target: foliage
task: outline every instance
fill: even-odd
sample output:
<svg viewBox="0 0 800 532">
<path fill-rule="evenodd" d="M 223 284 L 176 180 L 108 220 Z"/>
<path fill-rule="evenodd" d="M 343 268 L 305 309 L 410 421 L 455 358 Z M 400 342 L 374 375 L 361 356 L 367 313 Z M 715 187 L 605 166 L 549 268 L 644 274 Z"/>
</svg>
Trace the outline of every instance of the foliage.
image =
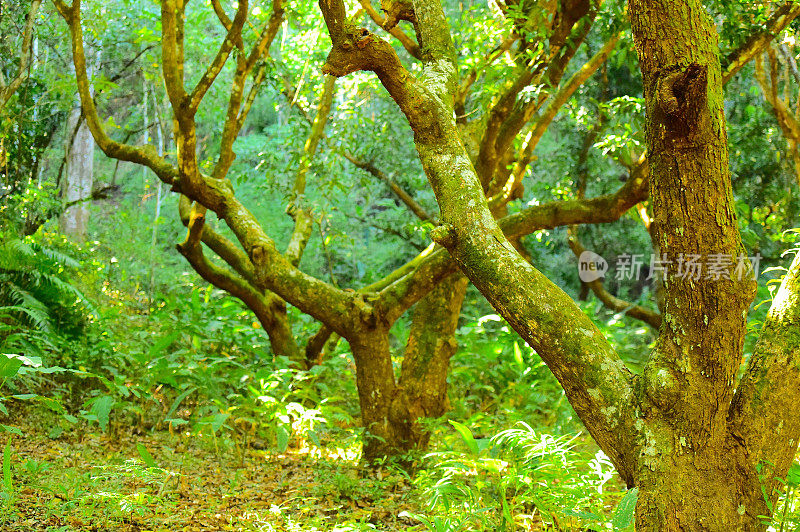
<svg viewBox="0 0 800 532">
<path fill-rule="evenodd" d="M 557 437 L 535 430 L 526 423 L 498 433 L 490 439 L 477 439 L 466 425 L 451 421 L 466 450 L 452 450 L 433 453 L 427 457 L 432 461 L 429 469 L 418 477 L 417 483 L 423 489 L 433 516 L 423 519 L 429 530 L 458 530 L 471 529 L 507 531 L 541 526 L 603 530 L 608 504 L 616 494 L 605 486 L 614 476 L 610 461 L 600 452 L 591 458 L 575 449 L 576 437 Z"/>
</svg>

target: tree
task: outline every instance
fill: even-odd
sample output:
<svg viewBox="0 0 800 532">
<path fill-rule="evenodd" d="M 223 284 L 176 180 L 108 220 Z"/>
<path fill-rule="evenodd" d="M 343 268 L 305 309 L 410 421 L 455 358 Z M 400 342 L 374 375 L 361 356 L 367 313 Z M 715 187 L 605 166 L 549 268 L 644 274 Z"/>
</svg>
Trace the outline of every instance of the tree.
<svg viewBox="0 0 800 532">
<path fill-rule="evenodd" d="M 65 173 L 62 182 L 62 194 L 66 205 L 59 218 L 59 223 L 62 233 L 75 240 L 83 241 L 86 237 L 89 214 L 88 207 L 84 199 L 91 197 L 92 193 L 94 173 L 94 157 L 95 145 L 91 133 L 85 124 L 79 104 L 71 111 L 66 129 L 72 133 L 67 137 Z M 88 75 L 91 76 L 93 69 L 89 69 Z"/>
<path fill-rule="evenodd" d="M 794 4 L 781 7 L 763 30 L 746 41 L 721 69 L 713 29 L 698 2 L 656 3 L 646 9 L 632 1 L 629 11 L 641 53 L 647 105 L 649 154 L 615 193 L 528 207 L 508 216 L 504 206 L 516 196 L 534 149 L 561 106 L 612 53 L 620 38 L 619 29 L 609 29 L 598 52 L 566 79 L 565 72 L 591 29 L 600 8 L 597 3 L 564 1 L 533 8 L 516 2 L 498 3 L 513 31 L 459 79 L 457 54 L 441 2 L 387 3 L 387 20 L 364 2 L 366 12 L 397 39 L 405 53 L 420 60 L 421 70 L 409 70 L 392 45 L 348 18 L 343 0 L 319 1 L 333 45 L 323 71 L 339 78 L 360 70 L 374 72 L 411 125 L 418 155 L 442 211 L 431 237 L 438 243 L 379 281 L 356 291 L 342 290 L 297 268 L 310 233 L 309 208 L 303 203 L 304 163 L 298 168 L 289 210 L 295 225 L 291 243 L 283 253 L 235 193 L 228 174 L 234 159 L 233 145 L 266 74 L 265 60 L 285 14 L 281 1 L 272 2 L 272 10 L 251 18 L 248 3 L 240 1 L 232 18 L 215 0 L 211 4 L 223 30 L 218 51 L 206 69 L 187 84 L 185 64 L 186 1 L 166 0 L 161 5 L 163 78 L 175 119 L 176 161 L 160 156 L 152 146 L 134 146 L 110 138 L 91 96 L 83 47 L 80 1 L 54 3 L 70 27 L 77 83 L 87 123 L 100 148 L 111 157 L 145 165 L 183 197 L 181 215 L 189 231 L 179 250 L 204 278 L 246 302 L 268 331 L 274 350 L 302 363 L 285 311 L 287 302 L 325 325 L 306 347 L 311 355 L 332 331 L 348 340 L 353 353 L 366 435 L 364 453 L 368 459 L 425 445 L 417 418 L 441 413 L 446 370 L 465 281 L 454 274 L 459 268 L 551 368 L 584 424 L 630 486 L 640 487 L 639 524 L 642 529 L 757 527 L 777 496 L 776 479 L 785 475 L 796 447 L 797 430 L 784 403 L 798 387 L 796 371 L 787 365 L 798 348 L 790 327 L 797 327 L 796 262 L 787 274 L 744 380 L 735 388 L 747 307 L 752 297 L 752 275 L 716 281 L 666 278 L 660 340 L 642 376 L 634 375 L 581 308 L 518 253 L 518 237 L 541 228 L 613 221 L 650 194 L 654 210 L 653 234 L 662 254 L 742 256 L 731 196 L 721 98 L 722 85 L 800 12 Z M 196 116 L 201 103 L 231 56 L 235 67 L 219 153 L 208 171 L 198 161 Z M 417 302 L 400 378 L 395 377 L 388 337 L 390 325 Z M 477 79 L 510 50 L 514 52 L 500 91 L 485 100 L 471 93 Z M 306 157 L 313 157 L 327 114 L 333 82 L 328 80 L 306 147 Z M 206 221 L 209 210 L 225 223 L 236 243 Z M 394 25 L 398 18 L 413 23 L 416 41 Z M 649 41 L 643 35 L 657 24 L 664 27 L 664 39 Z M 378 176 L 381 171 L 351 154 L 347 159 Z M 702 43 L 688 43 L 689 28 L 701 28 Z M 766 386 L 776 372 L 790 372 L 790 378 Z M 219 267 L 204 254 L 211 249 L 227 266 Z M 243 31 L 246 22 L 260 28 L 254 37 Z M 488 104 L 489 112 L 470 118 L 480 104 Z M 781 442 L 762 440 L 780 428 Z"/>
<path fill-rule="evenodd" d="M 515 330 L 539 353 L 562 384 L 577 413 L 629 486 L 638 486 L 637 530 L 713 530 L 758 529 L 777 497 L 776 483 L 785 476 L 797 448 L 800 427 L 789 403 L 800 385 L 797 372 L 800 259 L 796 258 L 785 277 L 763 329 L 759 346 L 737 389 L 736 374 L 740 365 L 747 310 L 754 293 L 753 276 L 696 282 L 673 275 L 665 280 L 665 308 L 658 342 L 641 377 L 631 374 L 599 331 L 571 300 L 516 252 L 492 216 L 482 191 L 478 162 L 474 167 L 458 134 L 452 112 L 457 70 L 448 22 L 439 2 L 414 1 L 414 19 L 424 63 L 421 77 L 413 77 L 383 45 L 347 27 L 342 0 L 320 0 L 334 45 L 325 68 L 342 76 L 357 69 L 374 70 L 406 116 L 415 134 L 415 144 L 442 211 L 442 223 L 432 237 L 449 251 L 464 272 Z M 667 256 L 740 257 L 743 251 L 732 201 L 722 97 L 722 76 L 714 27 L 699 2 L 632 2 L 629 11 L 644 79 L 655 238 Z"/>
<path fill-rule="evenodd" d="M 423 447 L 428 440 L 418 421 L 420 417 L 436 417 L 444 411 L 447 363 L 455 348 L 453 336 L 467 283 L 456 277 L 433 289 L 457 270 L 443 249 L 430 248 L 379 281 L 355 291 L 347 291 L 302 272 L 297 266 L 312 228 L 303 198 L 306 161 L 300 164 L 287 211 L 294 219 L 295 229 L 285 254 L 277 251 L 274 242 L 236 196 L 226 176 L 234 160 L 233 143 L 241 129 L 266 74 L 265 59 L 285 13 L 279 1 L 258 21 L 262 28 L 247 49 L 242 29 L 250 13 L 248 3 L 241 3 L 232 19 L 215 1 L 212 6 L 226 35 L 214 59 L 190 91 L 185 89 L 184 68 L 185 2 L 165 2 L 161 8 L 163 77 L 176 121 L 175 140 L 179 156 L 175 164 L 157 154 L 152 146 L 137 147 L 113 140 L 105 130 L 91 96 L 82 37 L 80 2 L 55 4 L 70 26 L 77 83 L 86 120 L 99 147 L 110 157 L 146 165 L 163 181 L 182 194 L 181 217 L 189 228 L 187 238 L 177 248 L 206 280 L 240 298 L 253 310 L 269 335 L 274 352 L 304 364 L 302 351 L 293 337 L 285 309 L 286 301 L 325 324 L 319 334 L 309 340 L 305 358 L 311 361 L 332 331 L 348 340 L 355 357 L 363 423 L 368 430 L 363 454 L 369 459 Z M 517 196 L 525 164 L 510 173 L 505 170 L 515 137 L 533 117 L 535 110 L 548 103 L 520 157 L 527 157 L 561 105 L 609 57 L 620 37 L 615 31 L 607 43 L 559 88 L 559 81 L 587 34 L 596 11 L 588 18 L 565 17 L 554 29 L 558 42 L 541 61 L 538 73 L 515 67 L 518 78 L 498 99 L 491 127 L 479 138 L 486 169 L 485 184 L 499 215 L 507 202 Z M 645 180 L 636 180 L 610 195 L 562 205 L 539 206 L 505 220 L 513 239 L 544 226 L 616 219 L 643 197 Z M 227 114 L 215 166 L 207 176 L 198 162 L 195 114 L 235 48 L 236 52 Z M 388 332 L 397 319 L 418 301 L 400 378 L 394 378 Z M 313 158 L 330 106 L 332 83 L 326 87 L 308 140 L 304 158 Z M 431 218 L 372 164 L 344 154 L 353 164 L 381 177 L 421 218 Z M 515 112 L 512 104 L 531 81 L 554 84 L 554 88 L 529 101 L 520 112 Z M 206 223 L 206 210 L 211 210 L 228 226 L 239 245 Z M 493 63 L 517 38 L 507 38 L 480 68 Z M 463 104 L 479 72 L 477 68 L 460 90 Z M 226 263 L 227 268 L 218 267 L 204 255 L 206 246 Z M 410 37 L 403 40 L 415 54 Z M 574 32 L 571 41 L 560 34 Z M 524 56 L 530 44 L 520 45 Z M 289 84 L 287 92 L 297 90 Z"/>
</svg>

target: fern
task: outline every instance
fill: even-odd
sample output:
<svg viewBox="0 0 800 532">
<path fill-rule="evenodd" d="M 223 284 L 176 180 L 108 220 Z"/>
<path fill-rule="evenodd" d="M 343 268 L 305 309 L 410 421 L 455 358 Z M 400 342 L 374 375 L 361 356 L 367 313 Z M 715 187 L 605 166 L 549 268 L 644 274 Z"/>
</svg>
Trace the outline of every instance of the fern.
<svg viewBox="0 0 800 532">
<path fill-rule="evenodd" d="M 3 326 L 0 330 L 0 345 L 12 335 L 25 329 L 38 331 L 47 334 L 54 332 L 64 320 L 81 323 L 86 312 L 95 312 L 86 297 L 71 283 L 67 273 L 79 267 L 79 263 L 73 258 L 57 250 L 52 249 L 35 242 L 29 238 L 10 237 L 0 243 L 0 322 Z M 17 330 L 8 330 L 13 326 Z"/>
</svg>

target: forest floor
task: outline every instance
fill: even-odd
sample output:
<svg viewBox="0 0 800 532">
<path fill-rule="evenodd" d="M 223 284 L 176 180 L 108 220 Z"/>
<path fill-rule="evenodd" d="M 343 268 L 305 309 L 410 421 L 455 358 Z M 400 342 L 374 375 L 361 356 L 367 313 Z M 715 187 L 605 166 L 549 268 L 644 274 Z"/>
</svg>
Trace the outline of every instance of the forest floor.
<svg viewBox="0 0 800 532">
<path fill-rule="evenodd" d="M 11 498 L 0 502 L 0 529 L 4 532 L 60 531 L 239 531 L 349 531 L 372 530 L 395 531 L 415 529 L 415 520 L 405 515 L 420 510 L 409 477 L 395 468 L 365 469 L 358 466 L 356 451 L 341 449 L 308 448 L 288 450 L 282 454 L 234 445 L 224 451 L 216 440 L 197 442 L 163 430 L 137 436 L 134 429 L 114 434 L 66 432 L 51 439 L 53 423 L 31 416 L 16 423 L 25 436 L 3 434 L 0 438 L 11 442 L 6 466 L 11 473 L 0 478 L 12 480 Z"/>
</svg>

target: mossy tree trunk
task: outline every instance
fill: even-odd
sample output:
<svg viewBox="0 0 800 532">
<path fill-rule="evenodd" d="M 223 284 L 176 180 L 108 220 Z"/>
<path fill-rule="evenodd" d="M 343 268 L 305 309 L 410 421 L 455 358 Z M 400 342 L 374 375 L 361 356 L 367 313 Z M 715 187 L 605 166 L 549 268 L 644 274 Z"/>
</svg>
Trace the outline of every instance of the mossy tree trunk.
<svg viewBox="0 0 800 532">
<path fill-rule="evenodd" d="M 368 328 L 350 338 L 350 344 L 356 364 L 356 378 L 365 433 L 363 455 L 367 462 L 385 456 L 397 456 L 413 451 L 426 451 L 430 435 L 424 425 L 425 418 L 436 418 L 444 414 L 447 404 L 447 379 L 449 362 L 457 347 L 455 334 L 468 281 L 463 275 L 455 274 L 440 283 L 414 307 L 411 329 L 401 365 L 399 379 L 395 378 L 389 341 L 389 329 L 384 326 Z"/>
<path fill-rule="evenodd" d="M 426 418 L 437 418 L 445 413 L 448 405 L 447 396 L 447 380 L 450 360 L 457 350 L 456 330 L 469 279 L 460 274 L 455 274 L 439 284 L 417 304 L 413 311 L 412 324 L 401 367 L 398 396 L 393 405 L 391 416 L 394 422 L 402 426 L 407 440 L 413 443 L 414 449 L 423 451 L 427 449 L 430 434 L 420 421 Z"/>
<path fill-rule="evenodd" d="M 573 301 L 516 252 L 507 239 L 509 224 L 495 222 L 484 195 L 484 175 L 474 167 L 456 126 L 453 109 L 458 82 L 455 51 L 441 4 L 435 0 L 416 0 L 413 4 L 423 66 L 418 78 L 407 71 L 387 45 L 345 25 L 342 0 L 319 0 L 334 44 L 325 69 L 339 76 L 357 70 L 374 70 L 414 129 L 417 150 L 441 210 L 441 224 L 433 233 L 434 240 L 447 249 L 465 274 L 522 337 L 539 353 L 563 386 L 579 417 L 628 485 L 641 488 L 636 517 L 638 530 L 756 530 L 764 528 L 761 516 L 770 515 L 780 478 L 785 477 L 800 438 L 800 423 L 790 402 L 800 391 L 800 281 L 800 265 L 796 259 L 773 304 L 752 363 L 737 390 L 736 374 L 741 362 L 747 311 L 756 285 L 746 265 L 740 275 L 687 279 L 674 270 L 664 276 L 665 303 L 659 338 L 641 377 L 632 374 L 597 328 Z M 629 10 L 644 74 L 655 244 L 674 261 L 692 254 L 708 260 L 736 260 L 744 255 L 732 200 L 717 40 L 713 26 L 697 0 L 631 0 Z"/>
</svg>

